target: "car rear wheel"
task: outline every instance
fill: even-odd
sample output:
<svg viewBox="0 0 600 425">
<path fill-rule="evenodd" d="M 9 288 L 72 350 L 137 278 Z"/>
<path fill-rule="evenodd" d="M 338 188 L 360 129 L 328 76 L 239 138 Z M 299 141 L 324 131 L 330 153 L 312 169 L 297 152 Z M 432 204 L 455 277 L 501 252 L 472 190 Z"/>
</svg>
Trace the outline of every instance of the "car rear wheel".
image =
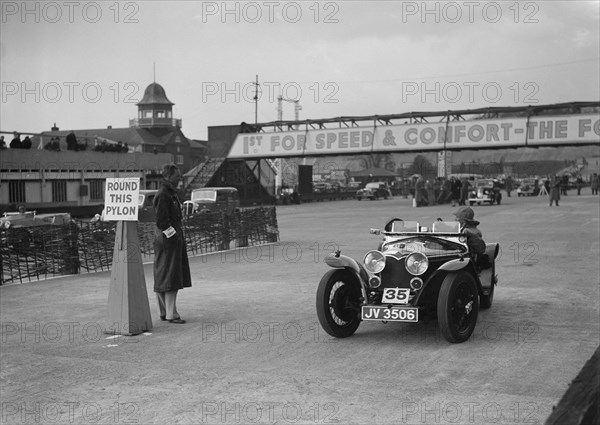
<svg viewBox="0 0 600 425">
<path fill-rule="evenodd" d="M 356 279 L 350 272 L 340 269 L 331 270 L 324 275 L 319 284 L 316 299 L 316 308 L 319 321 L 324 330 L 330 335 L 339 338 L 349 337 L 355 332 L 360 323 L 359 307 L 360 288 Z"/>
<path fill-rule="evenodd" d="M 471 275 L 465 272 L 447 274 L 441 286 L 438 298 L 438 303 L 437 310 L 440 329 L 442 334 L 446 340 L 452 343 L 460 343 L 469 339 L 475 327 L 477 319 L 479 307 L 479 296 L 477 286 Z"/>
</svg>

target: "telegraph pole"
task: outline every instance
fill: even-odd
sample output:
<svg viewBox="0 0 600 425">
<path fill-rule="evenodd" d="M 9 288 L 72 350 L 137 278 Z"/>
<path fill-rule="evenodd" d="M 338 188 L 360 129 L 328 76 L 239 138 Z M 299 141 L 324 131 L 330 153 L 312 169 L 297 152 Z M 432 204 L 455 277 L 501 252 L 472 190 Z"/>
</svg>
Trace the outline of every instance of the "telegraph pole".
<svg viewBox="0 0 600 425">
<path fill-rule="evenodd" d="M 255 104 L 255 125 L 257 125 L 257 115 L 258 97 L 258 87 L 259 89 L 258 75 L 256 75 L 256 79 L 254 83 L 253 83 L 255 86 L 255 94 L 254 98 Z"/>
</svg>

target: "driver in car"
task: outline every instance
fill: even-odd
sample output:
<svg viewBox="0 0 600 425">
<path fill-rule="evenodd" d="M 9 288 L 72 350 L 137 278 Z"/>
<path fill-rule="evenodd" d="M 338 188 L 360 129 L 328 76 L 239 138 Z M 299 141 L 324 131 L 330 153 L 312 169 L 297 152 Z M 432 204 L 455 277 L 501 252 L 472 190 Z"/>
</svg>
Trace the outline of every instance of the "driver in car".
<svg viewBox="0 0 600 425">
<path fill-rule="evenodd" d="M 477 258 L 486 252 L 486 245 L 482 238 L 482 232 L 476 227 L 481 223 L 474 219 L 474 212 L 472 208 L 464 206 L 454 212 L 456 219 L 461 225 L 461 232 L 467 236 L 467 244 L 471 253 L 475 253 Z"/>
</svg>

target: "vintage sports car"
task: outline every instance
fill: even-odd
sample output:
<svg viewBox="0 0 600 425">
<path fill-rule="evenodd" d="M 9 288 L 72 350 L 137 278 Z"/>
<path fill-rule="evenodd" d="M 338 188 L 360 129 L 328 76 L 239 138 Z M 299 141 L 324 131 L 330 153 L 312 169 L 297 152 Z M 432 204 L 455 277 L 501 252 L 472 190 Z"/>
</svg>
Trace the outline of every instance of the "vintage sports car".
<svg viewBox="0 0 600 425">
<path fill-rule="evenodd" d="M 365 188 L 359 189 L 356 193 L 356 199 L 360 200 L 364 199 L 368 199 L 375 200 L 380 198 L 387 199 L 392 197 L 392 194 L 389 188 L 385 182 L 371 182 L 366 184 Z"/>
<path fill-rule="evenodd" d="M 499 249 L 499 243 L 488 243 L 485 254 L 477 256 L 470 252 L 459 223 L 438 221 L 429 229 L 416 222 L 406 221 L 396 218 L 387 223 L 384 231 L 371 228 L 371 233 L 385 236 L 378 249 L 367 252 L 361 262 L 336 251 L 325 258 L 325 263 L 333 268 L 324 275 L 319 284 L 316 297 L 316 308 L 319 321 L 324 330 L 332 336 L 340 338 L 352 336 L 363 320 L 407 322 L 416 322 L 437 316 L 441 333 L 449 342 L 458 343 L 468 340 L 475 328 L 479 309 L 491 308 L 496 283 L 495 262 Z"/>
<path fill-rule="evenodd" d="M 492 205 L 495 203 L 500 204 L 502 199 L 500 188 L 492 179 L 480 179 L 475 182 L 475 186 L 469 191 L 468 199 L 469 205 L 488 203 Z"/>
</svg>

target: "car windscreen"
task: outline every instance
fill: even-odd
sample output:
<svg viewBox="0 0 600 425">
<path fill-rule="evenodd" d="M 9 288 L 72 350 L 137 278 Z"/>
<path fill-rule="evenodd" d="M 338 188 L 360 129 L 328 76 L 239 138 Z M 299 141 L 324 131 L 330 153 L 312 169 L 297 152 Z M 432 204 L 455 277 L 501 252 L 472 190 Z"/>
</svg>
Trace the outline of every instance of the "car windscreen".
<svg viewBox="0 0 600 425">
<path fill-rule="evenodd" d="M 192 192 L 191 200 L 194 201 L 198 202 L 205 201 L 216 202 L 217 196 L 217 192 L 213 190 L 196 190 Z"/>
<path fill-rule="evenodd" d="M 403 255 L 418 252 L 428 256 L 433 255 L 456 254 L 464 252 L 465 248 L 459 244 L 443 239 L 425 236 L 418 236 L 420 237 L 408 238 L 391 242 L 384 245 L 383 252 L 393 251 L 397 254 Z"/>
</svg>

